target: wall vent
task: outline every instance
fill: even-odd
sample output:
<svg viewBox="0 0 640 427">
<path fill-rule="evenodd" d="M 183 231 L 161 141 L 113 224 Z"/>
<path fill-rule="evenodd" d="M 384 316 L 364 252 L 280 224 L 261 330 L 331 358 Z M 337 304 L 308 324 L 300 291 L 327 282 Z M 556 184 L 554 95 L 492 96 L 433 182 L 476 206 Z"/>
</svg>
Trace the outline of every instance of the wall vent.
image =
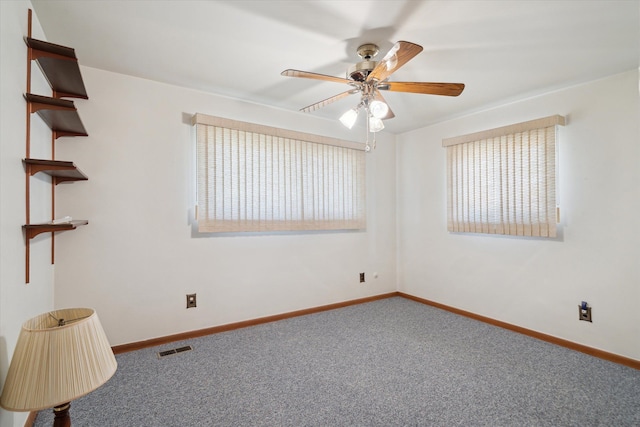
<svg viewBox="0 0 640 427">
<path fill-rule="evenodd" d="M 158 352 L 158 358 L 162 358 L 173 354 L 176 354 L 192 350 L 192 348 L 190 345 L 186 346 L 185 346 L 173 349 Z"/>
</svg>

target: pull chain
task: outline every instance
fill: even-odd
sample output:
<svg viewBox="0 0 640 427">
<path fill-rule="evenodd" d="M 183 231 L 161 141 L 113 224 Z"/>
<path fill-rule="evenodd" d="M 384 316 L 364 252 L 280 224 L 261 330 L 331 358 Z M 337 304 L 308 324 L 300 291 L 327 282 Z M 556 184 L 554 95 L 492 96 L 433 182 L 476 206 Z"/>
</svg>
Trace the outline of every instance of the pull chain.
<svg viewBox="0 0 640 427">
<path fill-rule="evenodd" d="M 371 149 L 369 143 L 370 126 L 369 113 L 370 115 L 369 110 L 368 103 L 365 109 L 366 113 L 366 140 L 365 151 L 370 153 Z M 375 143 L 375 134 L 374 136 L 374 145 Z"/>
</svg>

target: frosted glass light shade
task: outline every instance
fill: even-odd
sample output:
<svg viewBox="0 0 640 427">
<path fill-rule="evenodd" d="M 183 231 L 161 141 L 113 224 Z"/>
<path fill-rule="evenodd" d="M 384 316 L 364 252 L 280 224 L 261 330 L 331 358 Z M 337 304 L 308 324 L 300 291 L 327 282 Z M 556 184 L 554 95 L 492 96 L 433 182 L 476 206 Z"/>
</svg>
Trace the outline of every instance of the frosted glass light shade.
<svg viewBox="0 0 640 427">
<path fill-rule="evenodd" d="M 384 123 L 381 119 L 374 116 L 369 117 L 369 128 L 370 132 L 376 132 L 380 131 L 385 128 L 384 127 Z"/>
<path fill-rule="evenodd" d="M 374 100 L 376 101 L 371 102 L 370 109 L 371 114 L 376 118 L 380 119 L 384 118 L 387 114 L 389 110 L 389 108 L 387 104 L 381 101 Z"/>
<path fill-rule="evenodd" d="M 117 368 L 117 362 L 95 311 L 87 308 L 72 308 L 53 311 L 34 317 L 23 324 L 11 362 L 0 400 L 0 406 L 11 411 L 36 411 L 64 404 L 87 394 L 102 385 L 113 376 Z"/>
<path fill-rule="evenodd" d="M 355 109 L 350 109 L 341 116 L 339 120 L 340 120 L 343 125 L 350 129 L 352 128 L 355 123 L 356 120 L 358 115 L 358 111 Z"/>
</svg>

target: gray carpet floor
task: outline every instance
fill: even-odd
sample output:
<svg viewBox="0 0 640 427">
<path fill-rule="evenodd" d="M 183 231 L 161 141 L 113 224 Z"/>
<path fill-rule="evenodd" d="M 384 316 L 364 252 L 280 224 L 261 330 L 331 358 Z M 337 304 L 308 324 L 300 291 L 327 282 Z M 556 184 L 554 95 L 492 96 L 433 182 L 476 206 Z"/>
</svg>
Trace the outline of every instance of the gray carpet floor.
<svg viewBox="0 0 640 427">
<path fill-rule="evenodd" d="M 387 299 L 117 355 L 119 367 L 113 378 L 101 388 L 71 404 L 73 426 L 77 426 L 380 426 L 640 426 L 640 371 L 606 361 L 399 297 Z M 159 358 L 157 352 L 190 344 L 194 350 Z M 35 426 L 50 426 L 54 417 L 48 409 L 38 415 Z"/>
</svg>

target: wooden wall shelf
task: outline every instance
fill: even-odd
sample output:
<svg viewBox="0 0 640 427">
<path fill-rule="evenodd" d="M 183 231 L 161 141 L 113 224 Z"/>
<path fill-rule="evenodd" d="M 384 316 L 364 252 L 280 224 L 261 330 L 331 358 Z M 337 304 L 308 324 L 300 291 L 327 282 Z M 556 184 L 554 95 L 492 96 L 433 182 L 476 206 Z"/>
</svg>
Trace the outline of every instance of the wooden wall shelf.
<svg viewBox="0 0 640 427">
<path fill-rule="evenodd" d="M 82 171 L 77 168 L 73 162 L 64 161 L 33 159 L 28 158 L 23 160 L 27 173 L 32 176 L 39 172 L 45 173 L 53 177 L 54 184 L 56 185 L 61 182 L 70 181 L 88 180 L 88 178 Z"/>
<path fill-rule="evenodd" d="M 42 233 L 51 232 L 51 263 L 54 264 L 54 232 L 72 230 L 79 226 L 88 224 L 87 220 L 77 220 L 54 224 L 55 221 L 41 224 L 31 224 L 31 193 L 30 188 L 31 177 L 40 172 L 51 175 L 51 217 L 55 216 L 55 186 L 61 182 L 88 180 L 87 176 L 75 166 L 73 162 L 55 160 L 55 142 L 59 137 L 74 136 L 88 136 L 73 101 L 62 99 L 67 97 L 84 99 L 88 98 L 74 49 L 32 38 L 32 10 L 28 9 L 28 33 L 24 40 L 27 46 L 27 64 L 26 68 L 27 78 L 26 92 L 24 96 L 26 100 L 26 153 L 23 162 L 25 167 L 26 225 L 22 225 L 25 235 L 25 281 L 29 284 L 30 254 L 30 240 Z M 36 113 L 51 130 L 51 160 L 34 159 L 30 158 L 31 146 L 31 114 Z M 31 94 L 32 66 L 33 60 L 37 63 L 44 77 L 50 85 L 52 92 L 51 96 Z"/>
<path fill-rule="evenodd" d="M 36 61 L 47 78 L 51 87 L 56 94 L 55 97 L 70 97 L 88 99 L 87 94 L 77 60 L 74 49 L 35 39 L 26 36 L 25 41 L 31 52 L 31 59 Z"/>
<path fill-rule="evenodd" d="M 23 225 L 23 228 L 25 231 L 27 239 L 31 239 L 39 234 L 47 232 L 54 232 L 72 230 L 76 229 L 78 226 L 87 225 L 89 221 L 85 220 L 74 220 L 69 222 L 56 224 L 49 223 L 37 224 L 31 224 Z"/>
<path fill-rule="evenodd" d="M 25 96 L 31 113 L 37 113 L 47 125 L 54 133 L 54 139 L 63 136 L 88 136 L 83 124 L 72 101 L 60 99 L 27 93 Z"/>
</svg>

